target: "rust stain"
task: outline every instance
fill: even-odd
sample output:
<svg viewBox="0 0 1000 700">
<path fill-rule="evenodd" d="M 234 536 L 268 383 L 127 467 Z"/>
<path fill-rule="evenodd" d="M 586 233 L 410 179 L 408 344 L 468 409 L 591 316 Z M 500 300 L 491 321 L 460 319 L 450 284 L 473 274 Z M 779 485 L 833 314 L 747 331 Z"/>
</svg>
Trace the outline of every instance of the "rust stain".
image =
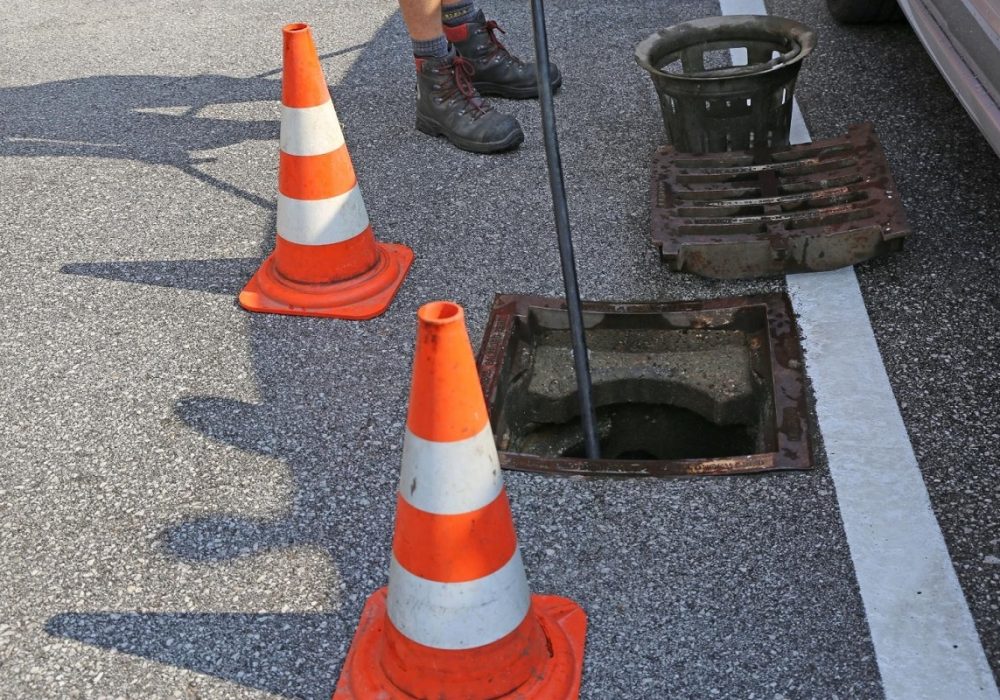
<svg viewBox="0 0 1000 700">
<path fill-rule="evenodd" d="M 652 239 L 670 268 L 715 278 L 746 278 L 835 269 L 901 250 L 910 229 L 884 153 L 870 122 L 851 126 L 846 136 L 801 145 L 717 153 L 680 153 L 670 146 L 659 150 L 653 159 Z"/>
<path fill-rule="evenodd" d="M 563 299 L 523 295 L 497 295 L 477 360 L 502 468 L 573 477 L 673 477 L 744 474 L 780 470 L 812 469 L 802 355 L 790 301 L 785 293 L 753 296 L 691 301 L 642 303 L 583 302 L 583 310 L 586 318 L 600 318 L 587 331 L 630 324 L 663 330 L 702 329 L 707 332 L 736 329 L 747 333 L 754 375 L 769 394 L 769 412 L 761 426 L 767 450 L 757 454 L 718 458 L 678 459 L 590 459 L 571 457 L 545 457 L 509 451 L 510 435 L 508 410 L 512 395 L 511 385 L 517 383 L 532 361 L 533 334 L 543 332 L 531 315 L 548 314 L 549 319 L 566 310 Z"/>
</svg>

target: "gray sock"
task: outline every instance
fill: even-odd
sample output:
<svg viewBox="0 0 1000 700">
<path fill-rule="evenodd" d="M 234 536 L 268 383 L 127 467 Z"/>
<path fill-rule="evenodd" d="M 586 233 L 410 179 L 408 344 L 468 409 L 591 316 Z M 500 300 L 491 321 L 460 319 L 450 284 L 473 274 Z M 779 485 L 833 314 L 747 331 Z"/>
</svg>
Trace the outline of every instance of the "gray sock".
<svg viewBox="0 0 1000 700">
<path fill-rule="evenodd" d="M 424 58 L 432 57 L 435 58 L 442 58 L 448 54 L 448 42 L 443 33 L 437 37 L 427 40 L 415 40 L 411 39 L 414 56 Z"/>
<path fill-rule="evenodd" d="M 452 4 L 442 5 L 442 20 L 445 25 L 452 26 L 456 26 L 468 22 L 473 19 L 478 10 L 475 4 L 474 0 L 462 0 Z"/>
</svg>

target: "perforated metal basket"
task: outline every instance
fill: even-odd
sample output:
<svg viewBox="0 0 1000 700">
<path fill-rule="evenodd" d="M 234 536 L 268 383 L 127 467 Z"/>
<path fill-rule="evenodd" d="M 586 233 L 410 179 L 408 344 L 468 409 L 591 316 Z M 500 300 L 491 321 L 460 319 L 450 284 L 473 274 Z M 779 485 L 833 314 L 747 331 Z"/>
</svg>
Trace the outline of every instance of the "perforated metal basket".
<svg viewBox="0 0 1000 700">
<path fill-rule="evenodd" d="M 638 44 L 635 50 L 636 60 L 653 78 L 669 139 L 680 152 L 699 153 L 781 146 L 789 143 L 793 91 L 802 61 L 816 47 L 815 33 L 805 25 L 791 20 L 769 16 L 740 15 L 700 19 L 659 30 Z"/>
</svg>

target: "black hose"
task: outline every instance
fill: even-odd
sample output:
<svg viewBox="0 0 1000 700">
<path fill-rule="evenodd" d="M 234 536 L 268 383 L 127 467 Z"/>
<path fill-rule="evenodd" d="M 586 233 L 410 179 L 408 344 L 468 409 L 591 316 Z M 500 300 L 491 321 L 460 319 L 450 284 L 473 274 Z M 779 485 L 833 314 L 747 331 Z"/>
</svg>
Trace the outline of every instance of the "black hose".
<svg viewBox="0 0 1000 700">
<path fill-rule="evenodd" d="M 569 221 L 568 210 L 555 121 L 547 38 L 542 0 L 531 0 L 533 29 L 543 133 L 563 277 L 567 301 L 571 337 L 586 455 L 590 459 L 599 459 L 599 445 L 592 396 L 590 371 Z"/>
</svg>

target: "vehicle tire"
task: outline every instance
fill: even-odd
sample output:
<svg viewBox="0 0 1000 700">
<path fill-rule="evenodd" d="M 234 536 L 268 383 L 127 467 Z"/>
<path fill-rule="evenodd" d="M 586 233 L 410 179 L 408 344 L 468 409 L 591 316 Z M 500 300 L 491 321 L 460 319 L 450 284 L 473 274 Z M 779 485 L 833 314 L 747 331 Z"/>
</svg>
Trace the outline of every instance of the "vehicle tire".
<svg viewBox="0 0 1000 700">
<path fill-rule="evenodd" d="M 873 23 L 900 20 L 903 16 L 896 0 L 827 0 L 827 6 L 830 13 L 838 22 L 850 24 Z"/>
</svg>

